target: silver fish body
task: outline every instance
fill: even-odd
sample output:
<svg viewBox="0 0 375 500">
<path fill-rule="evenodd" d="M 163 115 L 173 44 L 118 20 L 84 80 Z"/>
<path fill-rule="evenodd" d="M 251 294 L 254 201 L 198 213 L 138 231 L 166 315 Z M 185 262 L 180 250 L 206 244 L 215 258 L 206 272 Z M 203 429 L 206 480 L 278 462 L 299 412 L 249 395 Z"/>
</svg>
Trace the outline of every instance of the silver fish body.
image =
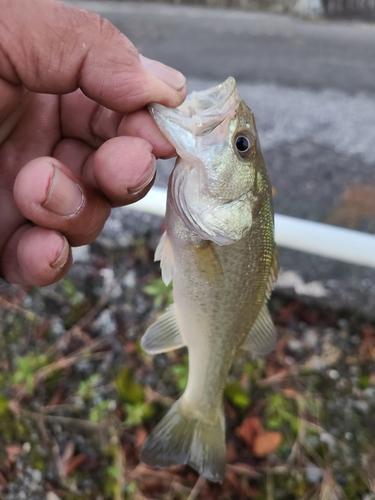
<svg viewBox="0 0 375 500">
<path fill-rule="evenodd" d="M 185 392 L 151 433 L 141 452 L 141 459 L 151 466 L 162 467 L 188 463 L 211 481 L 222 481 L 225 469 L 225 429 L 223 409 L 223 393 L 229 371 L 240 347 L 259 355 L 271 349 L 275 341 L 275 330 L 267 309 L 266 303 L 277 277 L 277 262 L 273 231 L 272 193 L 259 143 L 252 113 L 239 96 L 234 78 L 229 78 L 225 83 L 208 91 L 193 93 L 180 108 L 172 110 L 156 104 L 150 110 L 162 131 L 175 146 L 179 157 L 169 180 L 166 219 L 166 229 L 155 255 L 155 260 L 161 260 L 162 275 L 165 282 L 173 281 L 174 304 L 146 332 L 142 339 L 143 349 L 152 354 L 187 346 L 189 355 L 189 376 Z"/>
</svg>

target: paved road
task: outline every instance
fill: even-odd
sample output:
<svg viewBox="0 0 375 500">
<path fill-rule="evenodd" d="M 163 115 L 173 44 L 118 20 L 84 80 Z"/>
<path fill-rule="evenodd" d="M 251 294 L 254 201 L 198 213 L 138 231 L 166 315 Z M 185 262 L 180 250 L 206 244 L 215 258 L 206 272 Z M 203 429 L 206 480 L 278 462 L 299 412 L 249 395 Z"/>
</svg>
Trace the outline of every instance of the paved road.
<svg viewBox="0 0 375 500">
<path fill-rule="evenodd" d="M 108 18 L 131 39 L 142 53 L 176 67 L 188 75 L 189 89 L 205 88 L 223 81 L 228 75 L 234 75 L 240 84 L 241 94 L 254 111 L 272 182 L 276 189 L 275 206 L 277 212 L 318 221 L 330 220 L 343 225 L 353 225 L 362 231 L 375 232 L 375 26 L 358 23 L 313 23 L 285 16 L 165 5 L 161 4 L 95 3 L 85 1 L 79 4 Z M 359 266 L 353 266 L 296 252 L 281 250 L 282 269 L 296 271 L 305 282 L 321 281 L 327 294 L 325 299 L 336 305 L 354 305 L 375 317 L 375 271 Z M 162 166 L 158 182 L 164 183 L 170 164 Z"/>
<path fill-rule="evenodd" d="M 375 92 L 375 26 L 357 23 L 309 23 L 297 18 L 268 14 L 170 5 L 154 3 L 100 2 L 84 2 L 79 3 L 109 19 L 132 40 L 141 52 L 178 68 L 189 76 L 206 80 L 220 80 L 231 74 L 239 81 L 250 83 L 256 82 L 277 84 L 298 88 L 321 89 L 332 88 L 354 93 L 361 91 Z"/>
</svg>

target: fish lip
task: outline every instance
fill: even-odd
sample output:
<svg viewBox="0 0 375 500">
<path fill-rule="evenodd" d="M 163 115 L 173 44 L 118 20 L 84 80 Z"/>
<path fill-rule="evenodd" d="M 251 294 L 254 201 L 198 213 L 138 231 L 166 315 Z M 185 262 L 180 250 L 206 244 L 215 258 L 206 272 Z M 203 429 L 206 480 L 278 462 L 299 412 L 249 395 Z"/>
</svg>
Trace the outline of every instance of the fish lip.
<svg viewBox="0 0 375 500">
<path fill-rule="evenodd" d="M 235 111 L 238 98 L 236 83 L 234 77 L 230 77 L 220 85 L 206 90 L 193 92 L 187 96 L 186 100 L 178 108 L 170 108 L 158 103 L 153 103 L 148 106 L 150 112 L 156 121 L 161 124 L 167 122 L 175 124 L 195 136 L 202 136 L 211 132 L 224 121 L 231 109 Z"/>
</svg>

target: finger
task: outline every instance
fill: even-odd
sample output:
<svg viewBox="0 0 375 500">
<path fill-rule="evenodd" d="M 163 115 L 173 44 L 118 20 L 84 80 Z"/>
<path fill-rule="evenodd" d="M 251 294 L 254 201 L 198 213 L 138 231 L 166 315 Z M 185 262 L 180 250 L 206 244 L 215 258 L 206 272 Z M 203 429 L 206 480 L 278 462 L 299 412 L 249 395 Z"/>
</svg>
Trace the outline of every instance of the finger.
<svg viewBox="0 0 375 500">
<path fill-rule="evenodd" d="M 65 237 L 57 232 L 28 224 L 22 226 L 12 235 L 4 249 L 0 265 L 0 273 L 8 282 L 26 285 L 34 285 L 43 286 L 51 284 L 59 280 L 67 273 L 71 266 L 72 262 L 72 257 L 69 245 Z"/>
<path fill-rule="evenodd" d="M 118 128 L 123 118 L 123 114 L 118 113 L 107 108 L 101 105 L 84 95 L 79 88 L 77 91 L 61 96 L 61 106 L 60 110 L 61 116 L 61 134 L 63 137 L 80 139 L 95 148 L 99 147 L 102 143 L 109 139 L 118 135 Z"/>
<path fill-rule="evenodd" d="M 131 42 L 108 21 L 95 14 L 62 3 L 49 0 L 18 0 L 14 2 L 8 0 L 3 7 L 2 18 L 6 20 L 6 29 L 0 30 L 0 60 L 1 76 L 12 83 L 21 83 L 31 91 L 38 92 L 63 94 L 81 88 L 86 95 L 108 108 L 124 113 L 143 107 L 150 102 L 155 101 L 173 107 L 179 105 L 186 95 L 185 77 L 178 71 L 146 58 L 140 58 L 137 51 Z"/>
<path fill-rule="evenodd" d="M 24 167 L 20 171 L 16 178 L 14 186 L 14 197 L 18 207 L 23 215 L 37 225 L 42 227 L 56 230 L 65 235 L 71 245 L 76 246 L 92 242 L 97 237 L 110 213 L 110 204 L 100 191 L 76 175 L 58 160 L 48 157 L 42 157 L 31 161 Z"/>
<path fill-rule="evenodd" d="M 118 137 L 110 140 L 103 144 L 91 158 L 85 167 L 86 177 L 87 179 L 92 171 L 95 177 L 96 184 L 111 202 L 111 206 L 117 206 L 124 205 L 135 202 L 144 196 L 152 186 L 156 173 L 156 159 L 152 152 L 152 146 L 143 139 L 134 137 Z"/>
<path fill-rule="evenodd" d="M 96 150 L 92 147 L 88 146 L 85 142 L 75 139 L 62 139 L 56 146 L 52 153 L 53 158 L 55 158 L 65 165 L 68 165 L 70 170 L 78 176 L 82 177 L 83 170 L 90 157 Z M 92 185 L 96 186 L 96 182 L 93 175 L 89 175 L 84 179 Z"/>
<path fill-rule="evenodd" d="M 143 139 L 139 138 L 121 136 L 108 141 L 96 151 L 80 141 L 69 139 L 61 140 L 52 155 L 67 166 L 75 173 L 104 194 L 112 206 L 124 205 L 136 201 L 145 195 L 152 185 L 156 171 L 156 162 L 155 157 L 152 153 L 152 146 Z"/>
<path fill-rule="evenodd" d="M 152 151 L 156 158 L 168 158 L 177 154 L 175 149 L 162 133 L 149 113 L 146 109 L 143 109 L 127 115 L 123 118 L 118 128 L 118 135 L 133 136 L 142 138 L 148 141 L 152 146 Z"/>
<path fill-rule="evenodd" d="M 175 154 L 175 149 L 163 135 L 148 111 L 144 109 L 125 115 L 115 112 L 96 103 L 87 97 L 79 90 L 61 97 L 61 132 L 63 137 L 80 139 L 92 147 L 97 148 L 107 140 L 114 137 L 121 135 L 140 137 L 147 140 L 153 146 L 153 152 L 156 157 L 169 157 Z"/>
<path fill-rule="evenodd" d="M 125 115 L 110 110 L 96 103 L 87 97 L 80 90 L 61 97 L 61 132 L 63 137 L 70 138 L 75 138 L 85 142 L 93 148 L 97 148 L 107 140 L 120 135 L 139 137 L 145 139 L 152 145 L 153 153 L 156 157 L 169 157 L 175 154 L 175 149 L 163 135 L 148 111 L 144 109 Z"/>
</svg>

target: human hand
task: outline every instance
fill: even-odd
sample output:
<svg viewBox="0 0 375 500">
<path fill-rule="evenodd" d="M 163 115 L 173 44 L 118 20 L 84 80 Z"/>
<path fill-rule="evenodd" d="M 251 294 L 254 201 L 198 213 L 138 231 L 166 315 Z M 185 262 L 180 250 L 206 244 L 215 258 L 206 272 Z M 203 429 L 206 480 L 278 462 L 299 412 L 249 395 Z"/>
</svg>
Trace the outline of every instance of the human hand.
<svg viewBox="0 0 375 500">
<path fill-rule="evenodd" d="M 0 20 L 0 276 L 9 282 L 30 285 L 48 285 L 58 280 L 68 272 L 72 262 L 71 247 L 92 242 L 99 234 L 112 207 L 131 203 L 143 197 L 151 186 L 155 175 L 155 157 L 167 157 L 176 153 L 155 125 L 145 107 L 151 101 L 174 107 L 182 102 L 186 94 L 185 79 L 182 74 L 157 62 L 139 56 L 131 42 L 112 25 L 98 16 L 52 0 L 0 0 L 2 14 Z"/>
</svg>

